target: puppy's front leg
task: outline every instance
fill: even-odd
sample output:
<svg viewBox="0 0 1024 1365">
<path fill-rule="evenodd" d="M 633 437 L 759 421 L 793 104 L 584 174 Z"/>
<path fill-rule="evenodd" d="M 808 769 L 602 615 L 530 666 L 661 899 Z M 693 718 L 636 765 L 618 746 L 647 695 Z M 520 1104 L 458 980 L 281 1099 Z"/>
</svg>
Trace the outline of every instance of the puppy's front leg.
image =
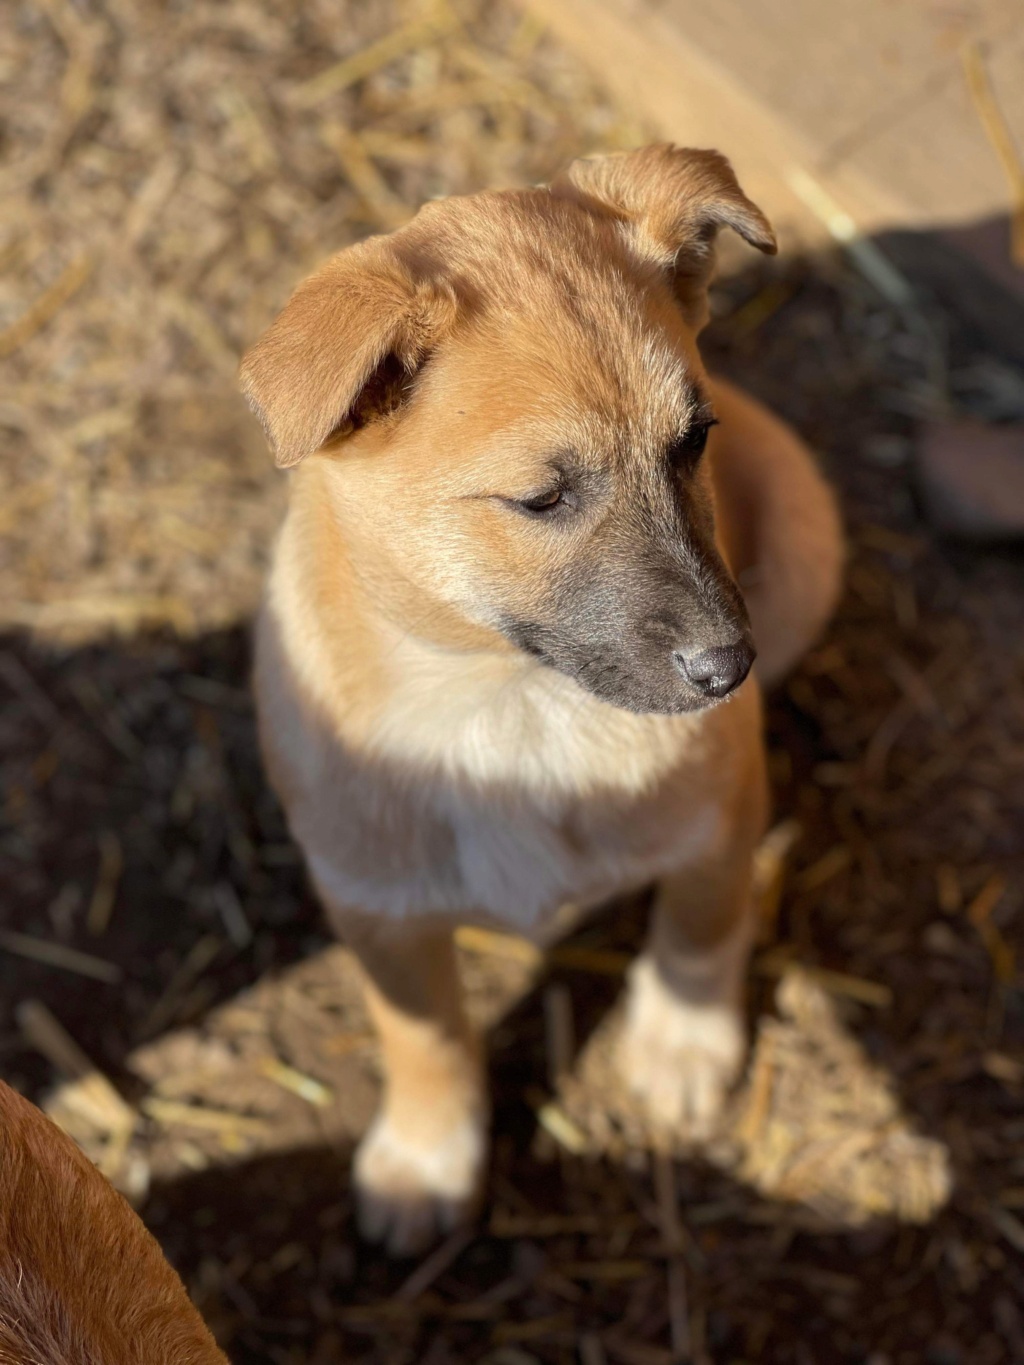
<svg viewBox="0 0 1024 1365">
<path fill-rule="evenodd" d="M 629 973 L 624 1027 L 619 1046 L 619 1066 L 625 1082 L 642 1103 L 653 1127 L 695 1140 L 712 1133 L 730 1087 L 739 1075 L 746 1049 L 743 1003 L 745 973 L 752 939 L 751 853 L 745 848 L 722 858 L 689 864 L 659 885 L 648 943 Z"/>
<path fill-rule="evenodd" d="M 451 929 L 414 920 L 392 921 L 330 907 L 333 925 L 357 955 L 364 972 L 368 1007 L 380 1038 L 384 1090 L 381 1108 L 356 1151 L 354 1170 L 360 1229 L 371 1240 L 383 1241 L 393 1255 L 407 1255 L 418 1251 L 471 1215 L 480 1186 L 487 1147 L 487 1107 L 481 1049 L 470 1028 L 463 1005 Z"/>
</svg>

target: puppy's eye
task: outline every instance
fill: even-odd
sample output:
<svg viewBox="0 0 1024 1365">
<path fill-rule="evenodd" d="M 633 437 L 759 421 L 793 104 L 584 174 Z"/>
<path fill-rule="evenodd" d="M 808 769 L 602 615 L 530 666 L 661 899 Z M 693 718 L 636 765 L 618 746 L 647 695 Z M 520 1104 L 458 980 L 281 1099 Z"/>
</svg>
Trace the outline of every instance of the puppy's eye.
<svg viewBox="0 0 1024 1365">
<path fill-rule="evenodd" d="M 717 419 L 694 422 L 685 433 L 670 443 L 667 454 L 670 462 L 673 466 L 682 466 L 695 463 L 704 452 L 711 427 L 718 424 Z"/>
<path fill-rule="evenodd" d="M 566 500 L 563 491 L 556 489 L 537 497 L 521 501 L 519 505 L 522 509 L 534 514 L 541 514 L 551 512 L 565 504 Z"/>
</svg>

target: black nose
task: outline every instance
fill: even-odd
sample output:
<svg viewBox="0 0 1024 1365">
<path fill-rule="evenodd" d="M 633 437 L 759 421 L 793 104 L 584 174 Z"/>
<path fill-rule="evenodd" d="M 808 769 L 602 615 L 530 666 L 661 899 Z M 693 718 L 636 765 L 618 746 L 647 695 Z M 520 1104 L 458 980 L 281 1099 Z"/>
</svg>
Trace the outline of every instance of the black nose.
<svg viewBox="0 0 1024 1365">
<path fill-rule="evenodd" d="M 691 654 L 675 653 L 676 665 L 691 684 L 707 695 L 716 698 L 724 697 L 742 683 L 747 676 L 754 660 L 755 654 L 751 646 L 744 641 L 733 645 L 715 647 Z"/>
</svg>

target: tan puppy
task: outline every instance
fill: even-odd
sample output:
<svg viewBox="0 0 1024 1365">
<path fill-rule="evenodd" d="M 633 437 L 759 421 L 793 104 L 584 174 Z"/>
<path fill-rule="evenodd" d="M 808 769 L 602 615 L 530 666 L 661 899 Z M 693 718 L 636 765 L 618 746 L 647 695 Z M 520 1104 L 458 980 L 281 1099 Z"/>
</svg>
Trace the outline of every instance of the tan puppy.
<svg viewBox="0 0 1024 1365">
<path fill-rule="evenodd" d="M 329 917 L 360 958 L 385 1060 L 385 1101 L 354 1162 L 364 1230 L 399 1252 L 412 1250 L 465 1214 L 478 1191 L 486 1155 L 487 1101 L 481 1052 L 463 1014 L 451 934 L 470 919 L 542 937 L 563 902 L 591 905 L 653 880 L 659 887 L 649 945 L 630 973 L 621 1066 L 655 1122 L 706 1131 L 743 1062 L 742 982 L 750 937 L 750 861 L 767 819 L 759 686 L 745 679 L 758 647 L 763 682 L 779 676 L 813 640 L 834 607 L 842 548 L 834 504 L 799 439 L 753 401 L 704 373 L 697 348 L 717 229 L 727 225 L 764 252 L 776 249 L 769 225 L 718 154 L 658 146 L 574 165 L 550 187 L 429 203 L 406 228 L 341 252 L 304 284 L 242 364 L 243 389 L 264 423 L 281 466 L 297 467 L 258 636 L 257 685 L 265 758 Z"/>
</svg>

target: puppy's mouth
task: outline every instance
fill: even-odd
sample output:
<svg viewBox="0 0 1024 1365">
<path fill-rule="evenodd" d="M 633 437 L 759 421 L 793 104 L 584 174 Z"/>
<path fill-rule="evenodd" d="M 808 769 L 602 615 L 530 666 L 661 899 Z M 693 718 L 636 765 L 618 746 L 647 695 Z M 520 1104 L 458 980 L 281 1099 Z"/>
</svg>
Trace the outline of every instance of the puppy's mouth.
<svg viewBox="0 0 1024 1365">
<path fill-rule="evenodd" d="M 523 653 L 539 664 L 558 671 L 602 701 L 637 714 L 679 714 L 709 709 L 729 699 L 749 674 L 756 653 L 745 635 L 725 644 L 683 650 L 649 649 L 637 650 L 634 658 L 626 648 L 594 650 L 579 649 L 559 638 L 556 632 L 538 623 L 505 620 L 500 627 L 504 635 Z"/>
</svg>

